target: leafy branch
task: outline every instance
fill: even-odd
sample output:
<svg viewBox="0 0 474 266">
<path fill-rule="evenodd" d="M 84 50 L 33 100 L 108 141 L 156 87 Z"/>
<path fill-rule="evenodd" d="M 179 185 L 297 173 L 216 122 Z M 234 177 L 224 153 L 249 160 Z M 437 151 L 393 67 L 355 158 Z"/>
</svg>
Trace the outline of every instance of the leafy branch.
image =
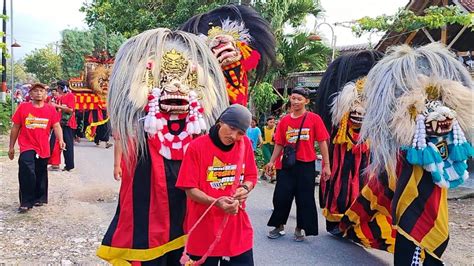
<svg viewBox="0 0 474 266">
<path fill-rule="evenodd" d="M 474 29 L 474 15 L 463 11 L 457 6 L 451 5 L 449 6 L 431 6 L 424 10 L 424 15 L 417 15 L 411 10 L 400 9 L 396 14 L 391 16 L 383 15 L 374 18 L 368 17 L 364 17 L 355 21 L 349 22 L 349 26 L 355 34 L 356 36 L 360 37 L 363 33 L 374 32 L 382 32 L 391 31 L 400 32 L 417 30 L 422 28 L 433 29 L 441 28 L 447 25 L 455 24 L 459 24 L 463 26 L 468 26 Z"/>
</svg>

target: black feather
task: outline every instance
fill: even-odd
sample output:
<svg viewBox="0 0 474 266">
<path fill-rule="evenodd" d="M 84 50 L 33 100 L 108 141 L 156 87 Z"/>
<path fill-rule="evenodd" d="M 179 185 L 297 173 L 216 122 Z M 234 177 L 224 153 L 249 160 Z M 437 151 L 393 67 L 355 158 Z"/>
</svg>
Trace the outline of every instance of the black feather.
<svg viewBox="0 0 474 266">
<path fill-rule="evenodd" d="M 383 53 L 373 50 L 364 50 L 362 51 L 349 53 L 338 57 L 329 65 L 322 78 L 318 89 L 316 93 L 315 102 L 315 112 L 319 114 L 323 120 L 327 129 L 331 129 L 332 127 L 330 106 L 337 92 L 341 91 L 345 84 L 351 81 L 354 81 L 368 74 L 372 67 L 383 57 Z"/>
</svg>

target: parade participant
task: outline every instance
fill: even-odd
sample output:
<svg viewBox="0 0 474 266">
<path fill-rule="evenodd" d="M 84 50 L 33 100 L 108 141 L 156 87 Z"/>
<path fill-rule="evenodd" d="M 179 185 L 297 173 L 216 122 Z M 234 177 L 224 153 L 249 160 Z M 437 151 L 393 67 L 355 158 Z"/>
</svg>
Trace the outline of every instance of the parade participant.
<svg viewBox="0 0 474 266">
<path fill-rule="evenodd" d="M 276 128 L 275 139 L 275 147 L 270 161 L 265 167 L 265 171 L 270 174 L 277 159 L 283 151 L 282 167 L 277 167 L 277 182 L 273 197 L 274 210 L 267 224 L 276 228 L 269 232 L 268 237 L 273 239 L 284 235 L 284 227 L 288 218 L 294 197 L 296 201 L 297 224 L 294 235 L 294 241 L 303 241 L 305 235 L 318 235 L 318 225 L 315 198 L 315 167 L 316 153 L 314 147 L 315 142 L 318 142 L 324 165 L 322 171 L 323 178 L 331 174 L 327 142 L 329 135 L 319 115 L 306 111 L 306 106 L 309 102 L 309 93 L 304 87 L 296 87 L 290 93 L 291 112 L 283 117 Z"/>
<path fill-rule="evenodd" d="M 316 109 L 326 123 L 326 127 L 330 129 L 331 142 L 329 146 L 332 167 L 331 176 L 320 181 L 319 202 L 326 220 L 326 231 L 336 235 L 342 235 L 338 225 L 344 214 L 358 196 L 360 191 L 368 181 L 367 176 L 362 174 L 369 161 L 369 146 L 367 142 L 359 142 L 359 135 L 365 112 L 366 102 L 362 95 L 366 76 L 370 70 L 383 55 L 376 51 L 366 50 L 342 55 L 330 64 L 323 77 L 317 91 L 316 102 Z M 387 224 L 390 231 L 392 226 Z M 379 229 L 378 225 L 374 230 Z"/>
<path fill-rule="evenodd" d="M 191 143 L 183 161 L 176 186 L 186 191 L 187 199 L 187 209 L 185 223 L 188 233 L 187 251 L 193 260 L 206 265 L 217 265 L 225 261 L 231 265 L 253 265 L 253 231 L 248 214 L 245 210 L 245 203 L 249 193 L 253 190 L 257 180 L 257 169 L 250 140 L 244 134 L 250 125 L 251 114 L 248 109 L 235 103 L 225 110 L 214 126 L 210 130 L 209 134 L 201 137 Z M 216 203 L 200 222 L 196 223 L 212 203 Z M 188 231 L 193 227 L 192 233 Z"/>
<path fill-rule="evenodd" d="M 367 110 L 361 130 L 361 138 L 370 140 L 371 147 L 371 162 L 368 169 L 371 173 L 379 173 L 385 171 L 396 179 L 394 187 L 392 203 L 392 219 L 397 231 L 396 235 L 394 265 L 442 265 L 441 256 L 446 248 L 449 240 L 448 223 L 447 189 L 456 187 L 468 177 L 466 160 L 474 154 L 471 144 L 473 139 L 474 97 L 472 79 L 465 67 L 443 46 L 435 43 L 413 49 L 406 45 L 396 47 L 371 70 L 368 76 L 364 91 L 367 97 Z M 378 203 L 376 198 L 368 198 L 371 208 Z M 374 212 L 379 209 L 372 209 L 368 212 Z"/>
<path fill-rule="evenodd" d="M 51 166 L 48 170 L 55 171 L 59 171 L 60 169 L 61 157 L 61 150 L 59 146 L 59 140 L 55 138 L 51 138 L 50 141 L 51 155 L 48 162 Z M 58 104 L 59 102 L 59 95 L 58 91 L 56 87 L 51 87 L 50 90 L 51 95 L 47 97 L 46 102 L 49 103 L 53 104 L 51 103 Z M 61 116 L 61 112 L 57 109 L 56 110 L 58 111 L 58 115 Z"/>
<path fill-rule="evenodd" d="M 260 128 L 257 127 L 257 119 L 256 117 L 252 117 L 250 127 L 246 130 L 246 134 L 249 139 L 250 139 L 252 144 L 252 148 L 254 152 L 258 149 L 257 148 L 258 146 L 259 148 L 263 141 L 261 132 Z"/>
<path fill-rule="evenodd" d="M 262 146 L 262 151 L 264 160 L 264 164 L 267 164 L 269 162 L 273 152 L 274 148 L 274 135 L 276 122 L 274 116 L 268 116 L 266 120 L 266 124 L 264 127 L 263 139 Z M 275 173 L 273 170 L 270 176 L 269 177 L 272 182 L 275 178 Z M 262 174 L 261 180 L 265 180 L 267 179 L 264 171 Z"/>
<path fill-rule="evenodd" d="M 94 142 L 98 147 L 100 144 L 100 142 L 105 142 L 105 148 L 107 149 L 113 146 L 113 144 L 111 143 L 109 143 L 111 131 L 110 133 L 110 123 L 108 120 L 107 122 L 101 125 L 97 126 L 97 127 L 94 138 Z M 104 115 L 106 117 L 107 117 L 107 113 L 105 110 Z"/>
<path fill-rule="evenodd" d="M 146 31 L 126 41 L 118 51 L 109 84 L 108 100 L 107 105 L 115 144 L 114 177 L 121 180 L 121 184 L 117 211 L 97 252 L 99 257 L 113 264 L 141 263 L 155 265 L 178 265 L 185 239 L 183 227 L 186 197 L 184 192 L 175 186 L 181 162 L 193 136 L 208 129 L 208 125 L 213 124 L 220 114 L 227 106 L 227 96 L 220 66 L 203 41 L 197 36 L 183 32 L 160 28 Z"/>
<path fill-rule="evenodd" d="M 62 132 L 59 123 L 59 118 L 55 109 L 50 105 L 44 103 L 46 96 L 46 92 L 45 85 L 37 83 L 32 85 L 29 92 L 31 98 L 30 102 L 20 104 L 12 118 L 13 125 L 10 134 L 10 142 L 8 155 L 11 161 L 14 159 L 15 150 L 14 148 L 17 138 L 20 148 L 20 154 L 18 162 L 19 166 L 20 200 L 20 206 L 18 210 L 21 213 L 25 213 L 34 206 L 40 206 L 48 202 L 48 178 L 47 165 L 50 154 L 49 137 L 52 128 L 58 140 L 60 148 L 65 148 L 65 144 L 62 137 Z"/>
<path fill-rule="evenodd" d="M 247 107 L 248 99 L 248 72 L 256 68 L 254 84 L 262 80 L 270 67 L 275 61 L 275 51 L 276 43 L 269 23 L 258 14 L 252 7 L 241 5 L 231 4 L 219 7 L 206 13 L 196 15 L 183 24 L 179 29 L 189 32 L 207 36 L 207 44 L 221 65 L 226 82 L 226 86 L 229 97 L 229 102 L 232 104 L 237 103 Z"/>
<path fill-rule="evenodd" d="M 57 87 L 60 97 L 58 103 L 50 103 L 61 112 L 61 117 L 60 122 L 64 136 L 64 140 L 68 148 L 63 151 L 65 166 L 62 171 L 70 171 L 74 169 L 74 131 L 77 127 L 74 111 L 75 105 L 75 97 L 73 93 L 69 90 L 68 85 L 66 81 L 57 81 Z M 51 141 L 54 143 L 55 139 L 52 135 Z"/>
</svg>

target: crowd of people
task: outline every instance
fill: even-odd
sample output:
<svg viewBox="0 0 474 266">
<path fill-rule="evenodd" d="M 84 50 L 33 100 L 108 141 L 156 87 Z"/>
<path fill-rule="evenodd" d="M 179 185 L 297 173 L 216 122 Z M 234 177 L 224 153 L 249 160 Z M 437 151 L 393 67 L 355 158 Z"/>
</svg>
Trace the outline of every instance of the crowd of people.
<svg viewBox="0 0 474 266">
<path fill-rule="evenodd" d="M 127 40 L 118 51 L 109 86 L 107 107 L 115 141 L 113 178 L 121 181 L 117 210 L 97 252 L 98 257 L 115 264 L 150 265 L 253 265 L 253 228 L 246 210 L 246 200 L 257 185 L 258 172 L 254 153 L 261 148 L 265 159 L 264 172 L 260 178 L 276 182 L 273 198 L 273 211 L 268 221 L 268 239 L 283 237 L 293 199 L 296 203 L 296 222 L 293 238 L 297 243 L 319 233 L 315 189 L 316 143 L 322 160 L 319 202 L 329 233 L 364 245 L 394 253 L 394 265 L 442 265 L 441 257 L 449 241 L 446 190 L 457 186 L 468 176 L 466 160 L 474 155 L 471 143 L 474 105 L 472 80 L 466 69 L 445 47 L 433 44 L 414 49 L 407 46 L 395 47 L 387 56 L 371 50 L 341 56 L 331 63 L 324 75 L 317 93 L 315 113 L 308 110 L 309 94 L 307 88 L 295 87 L 289 94 L 289 112 L 277 121 L 273 116 L 267 117 L 263 131 L 257 127 L 257 120 L 246 107 L 248 100 L 248 71 L 256 69 L 256 78 L 263 77 L 275 61 L 275 41 L 269 24 L 250 6 L 226 5 L 191 18 L 176 31 L 160 28 L 147 31 Z M 52 128 L 51 145 L 63 150 L 66 161 L 65 171 L 73 169 L 73 103 L 64 84 L 58 83 L 59 99 L 51 98 L 51 104 L 46 104 L 45 85 L 35 84 L 30 89 L 31 102 L 20 105 L 13 118 L 9 155 L 12 160 L 17 137 L 20 145 L 20 213 L 47 202 L 47 161 L 51 151 L 48 140 Z"/>
</svg>

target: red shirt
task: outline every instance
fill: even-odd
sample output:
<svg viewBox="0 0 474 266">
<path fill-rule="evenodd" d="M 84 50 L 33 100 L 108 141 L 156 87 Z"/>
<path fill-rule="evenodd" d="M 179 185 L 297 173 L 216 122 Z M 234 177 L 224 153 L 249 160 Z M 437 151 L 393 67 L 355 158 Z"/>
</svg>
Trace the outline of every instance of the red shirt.
<svg viewBox="0 0 474 266">
<path fill-rule="evenodd" d="M 187 150 L 180 169 L 176 186 L 180 188 L 197 188 L 212 197 L 217 198 L 224 196 L 232 196 L 231 188 L 235 178 L 235 170 L 237 166 L 240 154 L 240 144 L 236 143 L 230 151 L 223 151 L 216 147 L 209 136 L 205 135 L 191 142 Z M 245 209 L 239 209 L 238 214 L 229 216 L 228 222 L 223 231 L 221 240 L 216 246 L 210 256 L 237 256 L 253 248 L 253 229 Z M 188 238 L 188 252 L 193 255 L 200 256 L 204 255 L 215 238 L 219 227 L 226 214 L 219 207 L 213 207 Z M 250 140 L 245 135 L 241 141 L 245 141 L 244 163 L 242 169 L 241 182 L 250 181 L 255 185 L 257 178 L 257 169 Z M 188 198 L 186 215 L 184 226 L 186 233 L 194 225 L 208 207 L 208 205 L 200 204 Z"/>
<path fill-rule="evenodd" d="M 315 141 L 319 142 L 324 141 L 329 139 L 329 135 L 320 116 L 311 112 L 307 112 L 307 116 L 303 126 L 299 142 L 296 153 L 296 159 L 303 162 L 310 162 L 316 160 L 316 153 L 314 147 L 314 143 Z M 296 142 L 301 124 L 304 115 L 297 118 L 292 118 L 290 113 L 282 118 L 277 126 L 275 134 L 275 143 L 284 146 L 296 143 Z"/>
<path fill-rule="evenodd" d="M 77 127 L 76 119 L 74 109 L 75 111 L 75 97 L 73 93 L 69 92 L 59 98 L 59 104 L 61 105 L 65 105 L 73 110 L 73 111 L 67 125 L 68 126 L 73 129 L 76 129 Z"/>
<path fill-rule="evenodd" d="M 44 104 L 44 106 L 39 108 L 33 106 L 32 102 L 27 102 L 19 105 L 17 110 L 12 118 L 12 122 L 15 124 L 20 125 L 20 130 L 18 138 L 18 142 L 20 147 L 20 153 L 26 151 L 33 150 L 42 158 L 46 158 L 50 157 L 50 149 L 49 140 L 51 129 L 54 124 L 59 122 L 59 117 L 54 107 L 48 104 Z"/>
</svg>

